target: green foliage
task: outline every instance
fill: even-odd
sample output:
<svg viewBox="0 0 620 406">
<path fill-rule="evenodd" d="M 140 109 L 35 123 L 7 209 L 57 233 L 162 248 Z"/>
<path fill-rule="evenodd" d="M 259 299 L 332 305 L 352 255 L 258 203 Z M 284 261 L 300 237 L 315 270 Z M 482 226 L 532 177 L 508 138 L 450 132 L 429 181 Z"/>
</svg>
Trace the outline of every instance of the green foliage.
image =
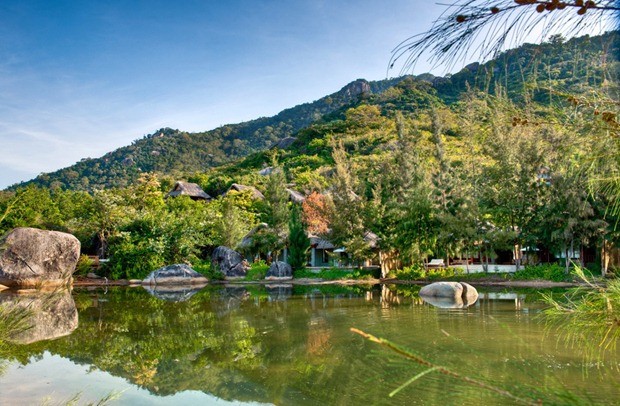
<svg viewBox="0 0 620 406">
<path fill-rule="evenodd" d="M 431 280 L 446 279 L 454 277 L 459 275 L 463 273 L 463 271 L 457 268 L 449 267 L 444 268 L 440 268 L 428 269 L 426 275 L 427 279 Z"/>
<path fill-rule="evenodd" d="M 370 269 L 355 269 L 332 268 L 322 269 L 318 272 L 314 272 L 307 269 L 296 270 L 294 274 L 295 278 L 315 278 L 327 280 L 345 280 L 349 279 L 358 280 L 368 280 L 378 278 L 377 271 Z"/>
<path fill-rule="evenodd" d="M 76 266 L 76 270 L 75 274 L 80 275 L 85 275 L 92 271 L 93 269 L 93 261 L 87 256 L 89 255 L 82 254 L 79 258 Z"/>
<path fill-rule="evenodd" d="M 5 359 L 12 355 L 15 345 L 11 343 L 11 338 L 34 327 L 32 323 L 32 318 L 33 312 L 31 308 L 27 306 L 23 307 L 9 306 L 5 304 L 0 304 L 0 359 Z M 0 376 L 2 371 L 2 364 L 0 361 Z"/>
<path fill-rule="evenodd" d="M 225 275 L 218 270 L 214 270 L 211 265 L 211 262 L 207 260 L 200 260 L 202 261 L 197 261 L 192 264 L 192 268 L 197 272 L 205 276 L 208 280 L 213 281 L 225 280 Z"/>
<path fill-rule="evenodd" d="M 300 208 L 298 206 L 294 206 L 291 211 L 291 216 L 289 222 L 289 235 L 288 239 L 289 241 L 288 245 L 289 253 L 288 260 L 294 272 L 305 267 L 308 259 L 308 251 L 310 247 L 310 241 L 306 234 L 305 228 L 301 220 Z"/>
<path fill-rule="evenodd" d="M 594 356 L 596 360 L 603 359 L 606 352 L 615 352 L 617 342 L 620 337 L 620 327 L 618 323 L 620 319 L 620 280 L 616 279 L 609 282 L 606 287 L 591 284 L 581 268 L 577 267 L 574 275 L 587 283 L 588 287 L 575 288 L 563 294 L 559 297 L 551 295 L 545 295 L 545 300 L 550 307 L 544 311 L 547 322 L 561 333 L 565 340 L 570 344 L 579 348 L 585 348 L 587 356 Z"/>
<path fill-rule="evenodd" d="M 426 274 L 425 270 L 423 266 L 419 264 L 415 264 L 396 271 L 389 274 L 388 277 L 392 278 L 396 278 L 400 280 L 416 280 L 423 279 Z"/>
<path fill-rule="evenodd" d="M 568 276 L 565 272 L 564 268 L 558 264 L 544 264 L 533 266 L 528 265 L 514 274 L 514 279 L 523 280 L 539 279 L 560 282 L 567 280 Z"/>
<path fill-rule="evenodd" d="M 359 97 L 349 88 L 314 103 L 285 111 L 278 116 L 193 135 L 165 128 L 99 160 L 86 160 L 56 174 L 42 175 L 34 182 L 54 188 L 42 188 L 31 185 L 0 193 L 0 234 L 20 225 L 66 231 L 78 236 L 85 253 L 109 256 L 108 271 L 112 277 L 141 277 L 158 266 L 200 259 L 208 247 L 223 245 L 237 249 L 243 238 L 263 220 L 268 226 L 257 231 L 246 249 L 253 253 L 280 252 L 288 240 L 293 267 L 304 267 L 307 243 L 288 201 L 287 187 L 321 198 L 321 211 L 314 214 L 313 232 L 345 249 L 354 264 L 372 258 L 379 250 L 393 257 L 392 269 L 403 268 L 402 278 L 420 277 L 414 267 L 433 257 L 486 257 L 485 262 L 522 247 L 544 247 L 557 254 L 575 247 L 618 246 L 615 185 L 619 174 L 617 104 L 613 102 L 617 88 L 617 62 L 609 56 L 617 47 L 617 32 L 594 38 L 585 38 L 537 46 L 525 45 L 483 65 L 471 65 L 450 77 L 436 78 L 428 75 L 368 83 L 372 93 Z M 251 192 L 229 193 L 205 204 L 185 197 L 165 199 L 165 194 L 178 175 L 198 183 L 215 197 L 234 183 L 253 185 L 265 192 L 266 201 L 253 198 Z M 297 135 L 289 149 L 264 149 L 285 136 Z M 559 279 L 559 275 L 529 270 L 520 277 L 546 277 Z M 257 171 L 270 164 L 274 169 L 267 178 Z M 62 189 L 66 187 L 96 191 L 91 194 Z M 607 55 L 609 66 L 594 63 Z M 120 186 L 113 189 L 95 190 L 104 185 Z M 243 156 L 248 158 L 235 162 L 228 160 Z M 367 238 L 371 231 L 379 239 Z M 434 270 L 424 277 L 435 277 Z"/>
<path fill-rule="evenodd" d="M 267 265 L 265 261 L 260 260 L 260 261 L 252 263 L 250 268 L 247 272 L 245 279 L 248 280 L 262 280 L 265 278 L 266 274 L 269 269 L 269 265 Z"/>
<path fill-rule="evenodd" d="M 232 193 L 222 197 L 211 203 L 214 208 L 214 217 L 212 221 L 215 238 L 214 245 L 223 245 L 234 249 L 251 229 L 256 222 L 256 214 L 254 210 L 254 201 L 250 196 L 250 192 L 245 192 L 241 193 Z"/>
</svg>

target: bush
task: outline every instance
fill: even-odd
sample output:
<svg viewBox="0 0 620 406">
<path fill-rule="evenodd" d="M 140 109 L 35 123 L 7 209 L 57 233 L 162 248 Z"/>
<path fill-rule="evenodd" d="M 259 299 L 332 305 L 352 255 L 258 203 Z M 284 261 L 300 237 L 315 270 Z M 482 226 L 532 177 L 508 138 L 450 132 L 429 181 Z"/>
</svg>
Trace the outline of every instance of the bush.
<svg viewBox="0 0 620 406">
<path fill-rule="evenodd" d="M 212 269 L 210 261 L 201 261 L 191 266 L 193 269 L 201 274 L 210 280 L 222 280 L 226 277 L 222 272 Z"/>
<path fill-rule="evenodd" d="M 369 269 L 344 269 L 332 267 L 333 268 L 323 269 L 316 273 L 310 271 L 306 269 L 299 270 L 294 273 L 295 278 L 318 278 L 328 280 L 355 279 L 353 280 L 369 280 L 377 277 L 375 270 Z"/>
<path fill-rule="evenodd" d="M 463 273 L 462 270 L 455 268 L 450 267 L 446 268 L 441 268 L 429 269 L 426 275 L 427 279 L 434 280 L 438 279 L 451 278 L 459 275 Z"/>
<path fill-rule="evenodd" d="M 269 266 L 262 260 L 260 260 L 251 264 L 251 268 L 247 272 L 245 279 L 248 280 L 260 280 L 264 279 L 269 268 Z"/>
<path fill-rule="evenodd" d="M 84 276 L 91 272 L 93 268 L 94 262 L 87 256 L 89 255 L 82 254 L 79 258 L 76 267 L 76 275 L 80 275 Z"/>
<path fill-rule="evenodd" d="M 411 265 L 413 266 L 402 268 L 404 269 L 395 271 L 394 276 L 395 277 L 400 280 L 412 280 L 423 279 L 425 276 L 425 271 L 423 267 L 419 265 Z"/>
<path fill-rule="evenodd" d="M 545 264 L 533 266 L 526 266 L 521 270 L 514 274 L 514 278 L 523 280 L 540 279 L 559 282 L 567 280 L 564 267 L 554 263 L 552 264 Z"/>
</svg>

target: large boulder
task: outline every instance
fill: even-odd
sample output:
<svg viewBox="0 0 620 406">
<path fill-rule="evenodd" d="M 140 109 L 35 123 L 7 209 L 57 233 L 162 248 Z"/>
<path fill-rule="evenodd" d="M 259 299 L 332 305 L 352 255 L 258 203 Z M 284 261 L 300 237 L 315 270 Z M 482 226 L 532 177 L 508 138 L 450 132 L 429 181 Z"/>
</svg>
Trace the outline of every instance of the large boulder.
<svg viewBox="0 0 620 406">
<path fill-rule="evenodd" d="M 71 334 L 78 327 L 78 312 L 70 291 L 66 289 L 61 289 L 52 293 L 22 293 L 6 292 L 0 293 L 0 304 L 9 314 L 15 317 L 23 317 L 18 328 L 14 331 L 10 332 L 9 341 L 20 344 L 28 344 L 44 340 L 54 339 Z"/>
<path fill-rule="evenodd" d="M 280 261 L 273 261 L 270 267 L 266 274 L 266 279 L 292 279 L 292 270 L 291 266 L 287 263 Z"/>
<path fill-rule="evenodd" d="M 475 303 L 478 298 L 478 291 L 472 286 L 463 282 L 436 282 L 425 286 L 420 290 L 419 295 L 427 302 L 437 307 L 450 308 L 462 308 L 467 307 Z"/>
<path fill-rule="evenodd" d="M 211 262 L 212 269 L 221 272 L 226 278 L 235 277 L 245 277 L 250 266 L 240 253 L 224 246 L 218 246 L 214 251 L 212 255 Z"/>
<path fill-rule="evenodd" d="M 175 264 L 160 268 L 150 273 L 142 282 L 143 285 L 179 285 L 202 284 L 206 284 L 208 281 L 206 277 L 192 269 L 189 265 L 183 264 Z"/>
<path fill-rule="evenodd" d="M 76 237 L 70 234 L 54 231 L 48 231 L 32 228 L 16 228 L 0 239 L 0 284 L 10 287 L 28 288 L 48 286 L 59 286 L 71 283 L 72 275 L 75 271 L 80 253 L 80 242 Z"/>
<path fill-rule="evenodd" d="M 420 290 L 419 295 L 422 296 L 436 297 L 449 298 L 461 298 L 463 293 L 463 286 L 458 282 L 436 282 L 425 286 Z"/>
</svg>

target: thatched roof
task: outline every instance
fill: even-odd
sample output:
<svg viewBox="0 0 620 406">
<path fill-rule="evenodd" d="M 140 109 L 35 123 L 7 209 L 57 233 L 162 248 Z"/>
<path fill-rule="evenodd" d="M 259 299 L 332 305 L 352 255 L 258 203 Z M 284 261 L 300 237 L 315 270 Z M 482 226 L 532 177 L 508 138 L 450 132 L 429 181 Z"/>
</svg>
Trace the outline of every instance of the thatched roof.
<svg viewBox="0 0 620 406">
<path fill-rule="evenodd" d="M 314 235 L 309 235 L 310 242 L 312 247 L 318 249 L 334 249 L 335 247 L 330 241 Z M 378 247 L 379 237 L 373 232 L 368 231 L 364 234 L 363 238 L 366 243 L 368 243 L 370 248 L 374 249 Z"/>
<path fill-rule="evenodd" d="M 201 189 L 200 186 L 195 183 L 184 182 L 178 181 L 180 182 L 176 182 L 174 188 L 167 194 L 171 197 L 176 197 L 182 195 L 188 196 L 193 199 L 198 200 L 210 200 L 213 198 Z"/>
<path fill-rule="evenodd" d="M 253 198 L 262 200 L 265 199 L 264 195 L 257 189 L 256 188 L 252 186 L 248 186 L 234 183 L 230 187 L 226 193 L 226 194 L 232 191 L 238 192 L 242 192 L 247 190 L 251 191 Z"/>
<path fill-rule="evenodd" d="M 365 242 L 369 244 L 370 248 L 375 249 L 373 248 L 377 248 L 379 241 L 379 237 L 374 233 L 370 231 L 368 231 L 364 234 L 363 238 Z"/>
<path fill-rule="evenodd" d="M 309 234 L 310 244 L 313 248 L 320 249 L 334 249 L 335 247 L 332 243 L 325 239 L 321 238 L 317 236 L 310 235 Z"/>
</svg>

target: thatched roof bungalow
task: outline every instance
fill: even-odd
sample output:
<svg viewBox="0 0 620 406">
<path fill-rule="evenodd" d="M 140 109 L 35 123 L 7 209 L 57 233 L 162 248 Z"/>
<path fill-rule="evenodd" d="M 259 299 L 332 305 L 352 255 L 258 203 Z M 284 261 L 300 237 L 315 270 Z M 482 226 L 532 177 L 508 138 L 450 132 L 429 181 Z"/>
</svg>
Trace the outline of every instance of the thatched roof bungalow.
<svg viewBox="0 0 620 406">
<path fill-rule="evenodd" d="M 173 197 L 184 195 L 189 196 L 193 200 L 201 200 L 208 201 L 212 199 L 200 186 L 195 183 L 193 183 L 178 181 L 180 182 L 176 182 L 172 190 L 168 194 L 168 196 Z"/>
<path fill-rule="evenodd" d="M 233 183 L 225 194 L 225 195 L 231 192 L 237 192 L 250 191 L 254 199 L 263 200 L 265 199 L 265 197 L 259 190 L 252 186 L 249 186 Z"/>
</svg>

